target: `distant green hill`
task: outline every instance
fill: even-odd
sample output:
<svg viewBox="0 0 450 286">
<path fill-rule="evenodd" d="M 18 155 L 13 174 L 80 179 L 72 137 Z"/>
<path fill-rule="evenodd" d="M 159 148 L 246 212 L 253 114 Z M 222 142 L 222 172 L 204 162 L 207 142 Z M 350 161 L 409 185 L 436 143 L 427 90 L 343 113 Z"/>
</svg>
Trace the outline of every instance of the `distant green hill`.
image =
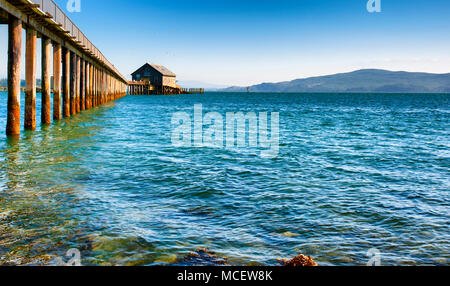
<svg viewBox="0 0 450 286">
<path fill-rule="evenodd" d="M 369 92 L 392 93 L 450 93 L 450 74 L 410 73 L 412 72 L 394 72 L 385 70 L 365 69 L 347 73 L 301 79 L 286 82 L 274 83 L 265 83 L 249 87 L 251 92 Z M 231 92 L 246 92 L 248 87 L 229 87 L 220 91 Z"/>
</svg>

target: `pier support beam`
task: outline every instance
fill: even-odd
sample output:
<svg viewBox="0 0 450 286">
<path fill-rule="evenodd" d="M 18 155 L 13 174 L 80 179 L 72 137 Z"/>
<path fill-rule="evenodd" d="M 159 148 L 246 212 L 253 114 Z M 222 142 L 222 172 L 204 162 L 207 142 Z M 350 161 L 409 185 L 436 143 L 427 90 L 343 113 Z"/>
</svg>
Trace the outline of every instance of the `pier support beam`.
<svg viewBox="0 0 450 286">
<path fill-rule="evenodd" d="M 85 64 L 86 83 L 86 99 L 85 106 L 87 110 L 91 108 L 90 105 L 90 64 L 87 60 Z"/>
<path fill-rule="evenodd" d="M 25 111 L 24 130 L 36 130 L 36 82 L 37 60 L 37 54 L 36 50 L 37 46 L 37 32 L 31 28 L 27 28 L 26 33 L 26 51 L 25 76 L 26 80 L 25 101 Z"/>
<path fill-rule="evenodd" d="M 94 100 L 94 106 L 98 106 L 97 96 L 98 94 L 98 88 L 97 67 L 94 66 L 93 70 L 93 74 L 92 77 L 94 81 L 94 92 L 93 96 Z"/>
<path fill-rule="evenodd" d="M 8 38 L 9 36 L 8 45 L 8 93 L 7 116 L 7 121 L 6 134 L 12 136 L 20 135 L 20 74 L 21 54 L 22 32 L 22 22 L 17 18 L 9 14 L 8 25 Z"/>
<path fill-rule="evenodd" d="M 86 102 L 86 83 L 85 68 L 86 68 L 84 59 L 80 59 L 80 98 L 81 102 L 80 106 L 80 110 L 83 111 L 85 110 Z"/>
<path fill-rule="evenodd" d="M 102 95 L 103 95 L 102 92 L 103 85 L 102 80 L 102 71 L 103 70 L 99 69 L 98 74 L 99 91 L 99 105 L 102 105 L 102 98 L 103 100 Z"/>
<path fill-rule="evenodd" d="M 42 40 L 42 72 L 41 89 L 42 99 L 41 114 L 41 118 L 42 124 L 51 124 L 51 97 L 50 75 L 51 67 L 51 42 L 49 38 L 43 37 Z"/>
<path fill-rule="evenodd" d="M 62 53 L 61 49 L 61 45 L 57 43 L 53 43 L 53 82 L 54 83 L 53 90 L 53 119 L 56 121 L 61 119 L 62 118 L 61 113 L 61 53 Z"/>
<path fill-rule="evenodd" d="M 110 76 L 108 72 L 107 72 L 106 76 L 107 82 L 107 100 L 108 102 L 111 101 L 111 85 Z"/>
<path fill-rule="evenodd" d="M 103 89 L 102 76 L 102 71 L 100 68 L 98 72 L 99 84 L 99 105 L 102 105 L 103 104 L 102 99 L 103 101 L 102 95 L 103 97 L 103 92 L 102 87 Z"/>
<path fill-rule="evenodd" d="M 93 107 L 94 107 L 98 106 L 96 104 L 96 69 L 94 64 L 92 67 L 92 93 Z"/>
<path fill-rule="evenodd" d="M 76 79 L 76 61 L 77 63 L 76 57 L 77 57 L 75 53 L 71 52 L 70 53 L 70 103 L 70 112 L 71 116 L 75 115 L 76 111 L 76 86 L 77 88 Z"/>
<path fill-rule="evenodd" d="M 93 67 L 91 63 L 89 65 L 89 98 L 89 107 L 92 108 L 93 106 L 93 92 L 94 94 L 93 87 Z"/>
<path fill-rule="evenodd" d="M 104 72 L 102 69 L 100 72 L 100 84 L 101 82 L 100 88 L 101 86 L 100 95 L 101 95 L 100 99 L 100 103 L 102 106 L 105 102 L 105 94 L 104 90 L 105 86 L 104 77 Z"/>
<path fill-rule="evenodd" d="M 79 113 L 81 108 L 80 91 L 81 87 L 80 82 L 81 79 L 80 74 L 81 70 L 80 65 L 80 57 L 78 56 L 76 56 L 76 113 Z"/>
<path fill-rule="evenodd" d="M 91 84 L 90 82 L 91 88 L 91 106 L 94 107 L 95 107 L 95 67 L 93 63 L 91 66 L 91 72 L 90 70 L 91 76 Z"/>
<path fill-rule="evenodd" d="M 63 60 L 62 64 L 63 72 L 62 82 L 63 88 L 63 116 L 66 118 L 70 117 L 70 52 L 67 48 L 63 48 Z"/>
</svg>

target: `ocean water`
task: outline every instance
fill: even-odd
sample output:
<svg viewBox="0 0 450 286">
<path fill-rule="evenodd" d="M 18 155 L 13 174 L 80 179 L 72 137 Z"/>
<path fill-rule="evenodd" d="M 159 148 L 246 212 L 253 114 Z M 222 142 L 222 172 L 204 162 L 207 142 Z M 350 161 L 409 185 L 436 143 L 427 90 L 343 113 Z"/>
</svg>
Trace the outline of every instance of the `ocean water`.
<svg viewBox="0 0 450 286">
<path fill-rule="evenodd" d="M 291 258 L 301 253 L 312 256 L 320 265 L 365 265 L 369 260 L 368 251 L 374 248 L 379 251 L 382 265 L 450 265 L 450 95 L 414 94 L 220 94 L 169 96 L 129 96 L 46 127 L 39 126 L 35 132 L 23 132 L 20 139 L 8 139 L 4 134 L 6 122 L 6 93 L 0 93 L 0 182 L 0 264 L 52 264 L 57 256 L 67 260 L 66 251 L 73 248 L 80 249 L 83 265 L 154 265 L 179 264 L 187 254 L 206 247 L 233 265 L 278 265 L 277 259 Z M 280 144 L 279 155 L 274 158 L 262 157 L 255 148 L 174 147 L 171 142 L 173 113 L 183 111 L 193 115 L 194 104 L 202 104 L 204 113 L 214 111 L 225 116 L 226 112 L 279 112 Z M 38 122 L 40 110 L 38 99 Z"/>
</svg>

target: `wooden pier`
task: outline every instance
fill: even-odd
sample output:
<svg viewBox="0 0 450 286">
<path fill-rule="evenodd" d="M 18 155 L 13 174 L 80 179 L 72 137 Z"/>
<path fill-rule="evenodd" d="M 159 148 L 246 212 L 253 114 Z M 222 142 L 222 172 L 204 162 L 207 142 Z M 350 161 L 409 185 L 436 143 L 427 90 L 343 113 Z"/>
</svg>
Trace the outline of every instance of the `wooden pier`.
<svg viewBox="0 0 450 286">
<path fill-rule="evenodd" d="M 181 88 L 181 94 L 204 94 L 205 92 L 206 91 L 202 88 L 188 88 L 190 89 L 185 88 Z"/>
<path fill-rule="evenodd" d="M 22 45 L 22 29 L 26 29 L 25 73 L 26 77 L 25 100 L 25 130 L 32 130 L 36 129 L 36 104 L 37 38 L 41 39 L 42 51 L 41 58 L 42 82 L 41 89 L 42 97 L 41 120 L 42 124 L 49 124 L 64 117 L 68 118 L 84 110 L 98 106 L 127 95 L 127 80 L 118 71 L 86 37 L 80 30 L 63 12 L 53 0 L 0 0 L 0 24 L 8 24 L 8 100 L 6 133 L 10 136 L 16 136 L 20 134 L 20 96 L 21 88 L 20 84 Z M 50 84 L 52 65 L 54 82 L 53 93 L 53 116 L 51 108 L 51 88 Z"/>
<path fill-rule="evenodd" d="M 128 81 L 128 89 L 127 93 L 130 95 L 167 95 L 190 94 L 202 94 L 205 92 L 203 88 L 192 88 L 188 89 L 186 88 L 182 88 L 178 86 L 176 88 L 168 86 L 156 86 L 152 85 L 149 81 Z"/>
</svg>

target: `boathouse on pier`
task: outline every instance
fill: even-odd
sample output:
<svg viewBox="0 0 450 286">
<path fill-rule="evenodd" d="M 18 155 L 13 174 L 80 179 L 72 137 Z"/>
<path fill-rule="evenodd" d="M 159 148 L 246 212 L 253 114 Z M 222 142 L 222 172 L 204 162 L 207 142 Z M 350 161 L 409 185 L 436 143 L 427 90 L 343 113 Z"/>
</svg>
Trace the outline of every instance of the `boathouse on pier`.
<svg viewBox="0 0 450 286">
<path fill-rule="evenodd" d="M 180 90 L 176 83 L 176 75 L 164 66 L 148 63 L 146 63 L 132 74 L 132 79 L 139 87 L 139 93 L 144 92 L 148 94 L 152 92 L 158 94 L 178 94 Z"/>
<path fill-rule="evenodd" d="M 177 85 L 176 75 L 164 66 L 148 63 L 146 63 L 132 74 L 132 81 L 128 81 L 128 94 L 133 95 L 146 95 L 157 94 L 164 95 L 187 94 L 204 94 L 204 88 L 189 88 L 191 89 L 182 88 Z"/>
</svg>

